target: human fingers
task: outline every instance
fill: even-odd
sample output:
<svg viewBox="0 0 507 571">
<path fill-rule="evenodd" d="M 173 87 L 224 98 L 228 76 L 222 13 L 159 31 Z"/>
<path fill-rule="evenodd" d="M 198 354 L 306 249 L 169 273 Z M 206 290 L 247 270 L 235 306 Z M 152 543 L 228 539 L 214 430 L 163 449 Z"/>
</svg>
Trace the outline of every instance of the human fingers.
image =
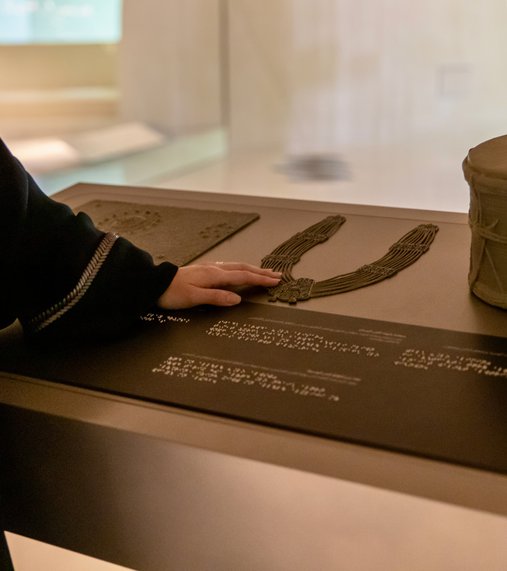
<svg viewBox="0 0 507 571">
<path fill-rule="evenodd" d="M 202 264 L 204 265 L 217 267 L 223 270 L 229 271 L 233 270 L 246 271 L 259 274 L 259 275 L 276 276 L 280 277 L 283 274 L 268 268 L 262 268 L 258 266 L 252 264 L 237 262 L 215 261 L 217 262 L 209 262 Z"/>
<path fill-rule="evenodd" d="M 227 290 L 231 288 L 245 286 L 254 286 L 273 287 L 279 284 L 280 277 L 248 270 L 223 269 L 213 264 L 198 264 L 179 268 L 170 285 L 158 300 L 160 306 L 167 309 L 180 309 L 202 304 L 206 304 L 226 306 L 234 305 L 240 302 L 240 296 Z M 238 267 L 246 267 L 240 263 Z"/>
<path fill-rule="evenodd" d="M 185 309 L 200 305 L 232 306 L 240 303 L 241 297 L 235 293 L 224 289 L 208 287 L 197 286 L 181 280 L 175 280 L 158 300 L 158 305 L 165 309 Z"/>
<path fill-rule="evenodd" d="M 209 267 L 194 271 L 192 278 L 192 283 L 201 287 L 222 288 L 249 286 L 275 287 L 280 282 L 281 274 L 277 273 L 269 273 L 252 271 L 249 269 L 222 269 L 219 267 Z"/>
<path fill-rule="evenodd" d="M 210 305 L 227 307 L 239 304 L 241 301 L 241 296 L 231 291 L 218 288 L 202 288 L 194 287 L 187 298 L 187 303 L 186 307 L 191 307 L 199 305 Z"/>
</svg>

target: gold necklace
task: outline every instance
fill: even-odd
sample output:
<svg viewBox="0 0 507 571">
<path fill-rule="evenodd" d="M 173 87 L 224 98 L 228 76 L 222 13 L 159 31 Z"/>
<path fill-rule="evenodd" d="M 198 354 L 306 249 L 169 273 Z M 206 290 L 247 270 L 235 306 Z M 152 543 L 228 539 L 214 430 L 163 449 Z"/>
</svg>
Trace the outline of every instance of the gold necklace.
<svg viewBox="0 0 507 571">
<path fill-rule="evenodd" d="M 261 267 L 283 272 L 280 284 L 268 290 L 270 295 L 269 301 L 280 301 L 292 304 L 312 298 L 338 294 L 368 286 L 390 277 L 412 264 L 428 250 L 439 228 L 432 224 L 421 224 L 409 231 L 390 247 L 385 255 L 372 263 L 364 265 L 352 272 L 335 276 L 326 280 L 316 281 L 310 278 L 293 278 L 292 268 L 300 259 L 302 255 L 316 245 L 325 241 L 339 229 L 346 219 L 340 215 L 326 217 L 326 218 L 289 238 L 262 259 Z"/>
</svg>

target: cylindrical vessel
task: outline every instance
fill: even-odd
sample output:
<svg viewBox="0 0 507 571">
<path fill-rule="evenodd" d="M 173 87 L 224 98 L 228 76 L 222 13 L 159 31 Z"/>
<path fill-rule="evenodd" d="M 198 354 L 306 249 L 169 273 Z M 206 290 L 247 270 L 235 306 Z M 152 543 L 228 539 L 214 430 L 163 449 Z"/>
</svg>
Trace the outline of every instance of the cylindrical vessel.
<svg viewBox="0 0 507 571">
<path fill-rule="evenodd" d="M 507 136 L 502 136 L 484 142 L 471 149 L 463 163 L 463 171 L 470 188 L 469 222 L 471 233 L 470 269 L 468 279 L 471 291 L 485 302 L 503 308 L 507 308 Z"/>
</svg>

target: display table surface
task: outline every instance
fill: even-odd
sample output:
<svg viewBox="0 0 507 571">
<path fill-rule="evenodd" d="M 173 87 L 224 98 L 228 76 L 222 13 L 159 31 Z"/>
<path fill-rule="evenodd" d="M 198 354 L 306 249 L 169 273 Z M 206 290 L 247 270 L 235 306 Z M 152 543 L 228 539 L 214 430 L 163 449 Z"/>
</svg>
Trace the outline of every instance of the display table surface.
<svg viewBox="0 0 507 571">
<path fill-rule="evenodd" d="M 507 554 L 496 538 L 507 534 L 507 312 L 487 305 L 469 294 L 467 284 L 470 240 L 466 217 L 460 214 L 199 193 L 157 189 L 79 184 L 55 196 L 75 208 L 96 199 L 164 206 L 255 213 L 260 217 L 205 253 L 201 260 L 241 260 L 256 264 L 284 240 L 330 214 L 343 214 L 347 220 L 337 234 L 308 252 L 294 268 L 295 277 L 324 278 L 351 271 L 382 256 L 390 245 L 419 223 L 434 223 L 440 229 L 429 251 L 413 265 L 388 280 L 359 290 L 291 305 L 269 303 L 265 290 L 244 291 L 245 304 L 228 310 L 202 308 L 185 312 L 158 312 L 147 315 L 133 337 L 101 347 L 56 347 L 40 352 L 24 345 L 18 327 L 2 332 L 0 351 L 2 423 L 7 445 L 5 466 L 7 527 L 12 531 L 138 569 L 307 569 L 318 560 L 320 569 L 335 569 L 345 518 L 356 527 L 357 541 L 402 545 L 398 530 L 435 518 L 472 529 L 482 538 L 473 548 L 464 531 L 456 539 L 468 557 L 485 564 L 486 551 Z M 367 506 L 387 506 L 386 518 L 372 514 L 366 525 L 357 513 Z M 444 546 L 449 537 L 436 534 L 431 544 Z M 295 548 L 291 539 L 296 534 L 304 537 Z M 385 569 L 394 568 L 386 554 Z"/>
</svg>

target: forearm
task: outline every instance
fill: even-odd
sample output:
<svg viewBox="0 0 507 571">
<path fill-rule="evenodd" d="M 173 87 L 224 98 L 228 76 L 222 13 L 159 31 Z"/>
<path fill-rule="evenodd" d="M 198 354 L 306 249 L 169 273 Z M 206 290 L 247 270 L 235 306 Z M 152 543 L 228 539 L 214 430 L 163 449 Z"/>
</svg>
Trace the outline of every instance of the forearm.
<svg viewBox="0 0 507 571">
<path fill-rule="evenodd" d="M 113 335 L 119 334 L 139 317 L 139 313 L 155 305 L 157 300 L 168 287 L 177 270 L 177 266 L 167 263 L 158 266 L 154 265 L 151 256 L 126 240 L 105 233 L 96 228 L 88 216 L 82 213 L 76 215 L 66 206 L 47 197 L 0 140 L 0 266 L 2 273 L 0 316 L 3 325 L 18 317 L 30 335 L 71 337 Z"/>
<path fill-rule="evenodd" d="M 166 290 L 178 268 L 168 262 L 155 266 L 150 255 L 136 247 L 126 240 L 105 235 L 97 250 L 99 256 L 93 256 L 98 263 L 90 270 L 90 263 L 86 267 L 77 285 L 69 293 L 54 304 L 36 313 L 25 314 L 20 318 L 28 334 L 51 338 L 60 337 L 87 338 L 111 338 L 125 334 L 138 319 L 141 314 L 154 307 L 158 298 Z M 111 246 L 108 250 L 108 239 Z"/>
</svg>

